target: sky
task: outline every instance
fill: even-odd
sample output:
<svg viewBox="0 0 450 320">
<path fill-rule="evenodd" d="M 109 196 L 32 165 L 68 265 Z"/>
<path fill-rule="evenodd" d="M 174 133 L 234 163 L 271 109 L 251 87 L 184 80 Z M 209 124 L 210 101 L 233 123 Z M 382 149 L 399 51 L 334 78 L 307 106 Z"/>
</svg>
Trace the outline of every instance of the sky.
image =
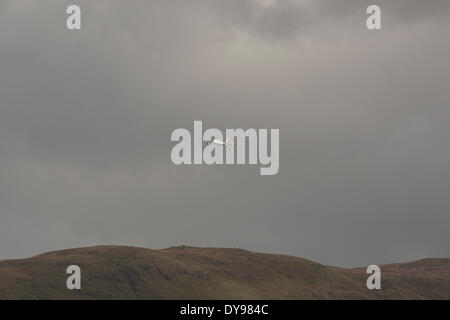
<svg viewBox="0 0 450 320">
<path fill-rule="evenodd" d="M 105 244 L 138 246 L 156 249 L 181 245 L 242 248 L 253 251 L 294 255 L 326 264 L 349 267 L 407 261 L 430 257 L 450 257 L 450 0 L 397 0 L 393 1 L 321 0 L 146 0 L 122 1 L 0 0 L 0 259 L 22 258 L 53 250 Z M 171 132 L 179 127 L 193 130 L 194 120 L 202 120 L 204 128 L 275 128 L 280 130 L 280 169 L 277 175 L 261 177 L 257 166 L 234 165 L 212 166 L 175 166 L 171 160 Z M 66 8 L 73 3 L 82 7 L 82 30 L 66 30 Z M 366 8 L 370 3 L 381 6 L 382 29 L 371 31 L 366 28 Z"/>
</svg>

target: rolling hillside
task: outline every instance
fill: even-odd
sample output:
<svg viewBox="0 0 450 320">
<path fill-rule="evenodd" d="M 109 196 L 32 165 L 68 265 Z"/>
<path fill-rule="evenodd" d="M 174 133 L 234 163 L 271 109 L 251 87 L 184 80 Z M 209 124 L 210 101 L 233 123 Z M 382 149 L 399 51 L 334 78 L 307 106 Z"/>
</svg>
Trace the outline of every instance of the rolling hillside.
<svg viewBox="0 0 450 320">
<path fill-rule="evenodd" d="M 382 274 L 382 290 L 373 291 L 367 290 L 365 268 L 346 269 L 327 266 L 292 256 L 256 253 L 238 249 L 177 247 L 161 250 L 154 250 L 132 247 L 100 246 L 51 252 L 27 259 L 0 261 L 0 299 L 450 299 L 450 259 L 427 259 L 414 262 L 381 266 Z M 66 289 L 66 267 L 73 264 L 80 266 L 82 271 L 82 290 L 71 290 Z"/>
</svg>

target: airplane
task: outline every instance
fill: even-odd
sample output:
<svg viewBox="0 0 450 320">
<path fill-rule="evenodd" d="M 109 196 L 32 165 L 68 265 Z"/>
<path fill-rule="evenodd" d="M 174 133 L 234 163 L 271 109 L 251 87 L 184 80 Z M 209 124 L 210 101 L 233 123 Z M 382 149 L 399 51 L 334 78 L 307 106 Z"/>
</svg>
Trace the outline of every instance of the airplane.
<svg viewBox="0 0 450 320">
<path fill-rule="evenodd" d="M 207 145 L 213 144 L 220 145 L 229 146 L 234 144 L 230 143 L 229 144 L 230 137 L 229 137 L 224 141 L 220 141 L 222 140 L 215 139 L 211 142 L 207 142 Z"/>
</svg>

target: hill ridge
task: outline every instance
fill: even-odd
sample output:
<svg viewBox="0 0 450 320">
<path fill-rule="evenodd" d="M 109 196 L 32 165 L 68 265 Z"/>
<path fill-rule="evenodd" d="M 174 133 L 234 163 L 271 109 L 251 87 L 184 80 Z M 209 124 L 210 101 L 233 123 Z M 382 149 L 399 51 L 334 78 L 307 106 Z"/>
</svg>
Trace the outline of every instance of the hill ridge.
<svg viewBox="0 0 450 320">
<path fill-rule="evenodd" d="M 130 246 L 105 245 L 52 251 L 24 259 L 0 261 L 0 299 L 450 299 L 450 259 L 442 258 L 427 258 L 405 263 L 397 263 L 380 266 L 382 271 L 382 290 L 367 290 L 366 285 L 367 273 L 363 267 L 349 269 L 324 265 L 295 256 L 252 252 L 244 249 L 180 246 L 157 250 Z M 82 271 L 82 290 L 67 290 L 66 285 L 66 268 L 72 264 L 79 265 Z"/>
</svg>

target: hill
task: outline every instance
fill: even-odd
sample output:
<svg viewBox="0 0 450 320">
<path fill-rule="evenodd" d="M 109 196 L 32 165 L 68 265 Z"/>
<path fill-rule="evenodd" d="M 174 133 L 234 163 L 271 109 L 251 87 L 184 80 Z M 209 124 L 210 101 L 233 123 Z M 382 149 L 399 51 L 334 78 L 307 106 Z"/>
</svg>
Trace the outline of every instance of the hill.
<svg viewBox="0 0 450 320">
<path fill-rule="evenodd" d="M 179 247 L 160 250 L 154 250 L 132 247 L 108 246 L 100 246 L 51 252 L 27 259 L 0 261 L 0 299 L 450 299 L 450 259 L 427 259 L 406 263 L 381 266 L 382 274 L 382 290 L 371 291 L 366 288 L 367 275 L 364 268 L 346 269 L 323 265 L 300 258 L 282 255 L 256 253 L 238 249 Z M 80 266 L 82 273 L 82 290 L 67 290 L 66 285 L 66 268 L 73 264 Z"/>
</svg>

